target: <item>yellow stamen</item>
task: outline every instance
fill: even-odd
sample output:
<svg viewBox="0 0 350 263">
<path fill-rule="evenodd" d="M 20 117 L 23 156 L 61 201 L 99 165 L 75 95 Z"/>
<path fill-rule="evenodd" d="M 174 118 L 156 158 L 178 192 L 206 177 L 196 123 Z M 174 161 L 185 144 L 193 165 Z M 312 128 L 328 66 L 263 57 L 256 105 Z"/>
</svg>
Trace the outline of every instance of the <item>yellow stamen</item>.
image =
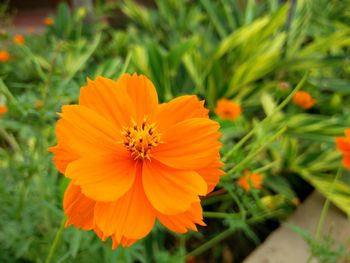
<svg viewBox="0 0 350 263">
<path fill-rule="evenodd" d="M 156 146 L 160 143 L 160 136 L 161 134 L 156 131 L 155 127 L 155 123 L 148 124 L 145 118 L 139 127 L 133 119 L 132 123 L 132 127 L 123 127 L 121 131 L 123 138 L 122 142 L 126 149 L 130 151 L 132 157 L 136 160 L 142 159 L 140 160 L 146 159 L 150 160 L 151 153 L 151 149 Z"/>
</svg>

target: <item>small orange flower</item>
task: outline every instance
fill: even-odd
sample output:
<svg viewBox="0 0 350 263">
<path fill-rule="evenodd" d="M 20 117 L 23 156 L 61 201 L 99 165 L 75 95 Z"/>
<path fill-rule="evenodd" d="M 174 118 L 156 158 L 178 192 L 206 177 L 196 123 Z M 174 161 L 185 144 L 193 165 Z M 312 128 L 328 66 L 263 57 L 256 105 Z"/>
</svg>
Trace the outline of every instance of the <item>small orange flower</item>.
<svg viewBox="0 0 350 263">
<path fill-rule="evenodd" d="M 240 116 L 241 112 L 241 108 L 239 104 L 226 99 L 221 99 L 217 102 L 217 106 L 215 110 L 214 111 L 217 115 L 223 119 L 231 120 L 235 120 L 236 119 Z"/>
<path fill-rule="evenodd" d="M 35 103 L 35 108 L 39 109 L 43 107 L 44 104 L 42 100 L 36 100 Z"/>
<path fill-rule="evenodd" d="M 3 117 L 8 110 L 8 109 L 5 105 L 1 105 L 0 103 L 0 118 Z"/>
<path fill-rule="evenodd" d="M 346 129 L 345 132 L 345 137 L 340 137 L 336 138 L 336 141 L 337 149 L 344 154 L 342 161 L 345 168 L 349 169 L 350 171 L 350 129 Z"/>
<path fill-rule="evenodd" d="M 263 177 L 261 174 L 257 173 L 250 173 L 249 171 L 245 171 L 245 172 L 244 176 L 239 179 L 237 183 L 238 183 L 238 185 L 247 191 L 250 191 L 252 187 L 253 188 L 258 189 L 262 189 Z"/>
<path fill-rule="evenodd" d="M 44 24 L 48 26 L 52 26 L 54 24 L 54 20 L 52 18 L 48 17 L 46 17 L 43 22 L 44 22 Z"/>
<path fill-rule="evenodd" d="M 0 62 L 7 62 L 10 58 L 10 56 L 8 52 L 4 50 L 0 50 Z"/>
<path fill-rule="evenodd" d="M 316 101 L 308 92 L 304 91 L 297 91 L 293 98 L 293 103 L 304 109 L 310 109 L 316 102 Z"/>
<path fill-rule="evenodd" d="M 13 42 L 18 45 L 23 45 L 25 41 L 25 37 L 24 39 L 23 35 L 17 34 L 13 37 Z"/>
<path fill-rule="evenodd" d="M 167 103 L 159 104 L 156 90 L 151 81 L 144 76 L 124 74 L 118 81 L 99 77 L 94 81 L 88 80 L 88 85 L 80 89 L 79 105 L 63 106 L 56 128 L 58 144 L 49 150 L 54 153 L 54 161 L 57 167 L 71 182 L 65 193 L 63 205 L 67 218 L 67 225 L 72 225 L 85 230 L 93 230 L 103 240 L 112 237 L 113 249 L 121 245 L 125 247 L 144 237 L 151 231 L 156 219 L 167 228 L 178 233 L 184 233 L 190 230 L 197 231 L 196 224 L 204 225 L 199 196 L 203 196 L 212 191 L 223 173 L 220 169 L 224 165 L 220 162 L 219 149 L 222 145 L 218 140 L 220 135 L 218 123 L 208 118 L 208 111 L 204 106 L 204 101 L 199 101 L 196 96 L 181 96 Z"/>
</svg>

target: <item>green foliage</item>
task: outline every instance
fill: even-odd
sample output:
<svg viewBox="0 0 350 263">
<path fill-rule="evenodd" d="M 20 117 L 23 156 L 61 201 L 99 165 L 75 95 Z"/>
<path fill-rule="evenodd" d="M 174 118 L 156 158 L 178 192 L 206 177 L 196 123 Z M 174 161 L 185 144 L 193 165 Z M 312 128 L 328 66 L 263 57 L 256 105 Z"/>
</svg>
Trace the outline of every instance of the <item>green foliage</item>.
<svg viewBox="0 0 350 263">
<path fill-rule="evenodd" d="M 104 244 L 92 233 L 71 228 L 65 229 L 52 260 L 59 262 L 183 262 L 185 255 L 200 257 L 216 262 L 222 262 L 222 247 L 216 245 L 229 240 L 226 245 L 235 244 L 232 250 L 241 258 L 247 255 L 240 254 L 245 243 L 255 246 L 262 240 L 261 233 L 269 222 L 278 222 L 286 218 L 293 210 L 299 198 L 303 198 L 310 190 L 305 186 L 307 181 L 349 215 L 350 199 L 350 174 L 346 173 L 333 185 L 333 179 L 340 164 L 340 154 L 335 147 L 335 137 L 343 135 L 344 129 L 349 127 L 350 78 L 349 55 L 350 31 L 349 1 L 291 1 L 283 5 L 278 0 L 262 1 L 207 0 L 195 1 L 181 0 L 155 1 L 156 8 L 147 8 L 129 0 L 107 5 L 97 0 L 95 21 L 86 21 L 84 11 L 73 12 L 65 5 L 60 5 L 54 18 L 54 25 L 46 28 L 44 34 L 27 35 L 25 45 L 15 45 L 11 43 L 12 32 L 1 33 L 0 48 L 9 51 L 11 58 L 7 63 L 0 62 L 0 104 L 6 104 L 9 110 L 0 120 L 0 245 L 0 262 L 44 262 L 63 217 L 62 200 L 67 181 L 55 168 L 47 148 L 55 144 L 54 127 L 60 106 L 77 102 L 80 87 L 86 85 L 86 79 L 101 75 L 115 79 L 125 72 L 136 72 L 145 74 L 153 81 L 157 89 L 160 101 L 164 102 L 182 94 L 195 94 L 206 100 L 206 105 L 211 111 L 210 116 L 221 124 L 222 157 L 226 174 L 213 194 L 203 199 L 204 217 L 208 225 L 198 233 L 192 232 L 185 235 L 174 235 L 157 225 L 151 234 L 128 249 L 110 250 L 110 240 Z M 222 120 L 212 112 L 219 98 L 229 98 L 241 104 L 243 112 L 236 121 Z M 263 189 L 247 192 L 236 183 L 246 169 L 264 175 Z M 300 231 L 314 248 L 314 253 L 322 260 L 339 259 L 343 248 L 331 249 L 329 243 L 315 244 L 309 236 Z M 297 88 L 307 91 L 318 101 L 313 108 L 306 111 L 293 104 L 291 99 Z M 115 10 L 127 16 L 122 29 L 106 25 L 100 16 L 113 18 Z M 334 191 L 329 190 L 332 184 Z"/>
<path fill-rule="evenodd" d="M 307 231 L 299 227 L 293 225 L 289 225 L 290 228 L 301 236 L 308 244 L 310 248 L 311 252 L 310 259 L 315 258 L 322 263 L 328 263 L 347 262 L 350 258 L 350 253 L 346 249 L 350 240 L 344 244 L 337 244 L 337 241 L 333 239 L 331 235 L 325 235 L 319 242 Z"/>
</svg>

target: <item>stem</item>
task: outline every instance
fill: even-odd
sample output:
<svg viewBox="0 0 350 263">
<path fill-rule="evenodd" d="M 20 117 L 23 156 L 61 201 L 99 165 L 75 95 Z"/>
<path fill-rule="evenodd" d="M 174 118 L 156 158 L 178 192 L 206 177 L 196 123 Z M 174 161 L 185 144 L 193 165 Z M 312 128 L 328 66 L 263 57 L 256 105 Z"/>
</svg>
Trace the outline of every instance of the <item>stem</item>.
<svg viewBox="0 0 350 263">
<path fill-rule="evenodd" d="M 11 148 L 15 151 L 21 152 L 21 149 L 19 145 L 14 136 L 8 133 L 4 128 L 0 127 L 0 136 L 1 136 L 7 141 Z"/>
<path fill-rule="evenodd" d="M 49 263 L 51 262 L 55 252 L 58 244 L 62 235 L 64 228 L 66 220 L 65 216 L 64 218 L 63 216 L 60 227 L 57 232 L 54 240 L 50 248 L 49 254 L 48 255 L 45 261 L 45 263 Z"/>
<path fill-rule="evenodd" d="M 247 157 L 241 161 L 238 165 L 234 166 L 232 169 L 227 172 L 225 176 L 232 174 L 241 168 L 248 162 L 252 159 L 261 151 L 268 145 L 285 132 L 286 132 L 287 128 L 286 126 L 282 128 L 272 136 L 262 145 L 256 150 L 253 152 L 247 155 Z"/>
<path fill-rule="evenodd" d="M 240 213 L 232 213 L 216 212 L 203 212 L 203 216 L 206 218 L 230 218 L 235 217 L 237 218 L 241 216 Z"/>
<path fill-rule="evenodd" d="M 122 69 L 120 75 L 124 74 L 129 66 L 132 55 L 131 52 L 128 52 L 127 56 L 126 58 Z"/>
<path fill-rule="evenodd" d="M 316 240 L 319 240 L 326 216 L 330 205 L 330 201 L 329 197 L 326 197 L 326 199 L 322 209 L 319 221 L 317 227 L 315 237 Z M 335 182 L 340 178 L 342 169 L 341 166 L 338 170 L 336 175 L 330 187 L 329 194 L 328 196 L 331 195 L 334 189 Z"/>
<path fill-rule="evenodd" d="M 247 211 L 246 210 L 244 206 L 240 200 L 238 196 L 236 196 L 234 192 L 230 189 L 228 189 L 229 194 L 233 199 L 236 203 L 240 211 L 239 211 L 241 215 L 242 220 L 245 220 L 246 218 Z"/>
<path fill-rule="evenodd" d="M 187 254 L 186 257 L 188 257 L 193 256 L 193 257 L 197 256 L 201 254 L 208 249 L 213 246 L 217 243 L 231 235 L 235 230 L 230 228 L 222 232 L 218 235 L 213 238 L 196 249 Z"/>
<path fill-rule="evenodd" d="M 309 71 L 307 71 L 296 87 L 279 106 L 274 109 L 273 112 L 264 119 L 259 123 L 247 134 L 229 151 L 227 153 L 223 158 L 223 162 L 226 162 L 231 155 L 235 152 L 246 142 L 251 138 L 258 129 L 267 122 L 277 113 L 281 111 L 291 100 L 297 91 L 301 89 L 307 79 L 309 75 Z"/>
<path fill-rule="evenodd" d="M 235 232 L 238 228 L 228 228 L 210 240 L 200 246 L 196 249 L 187 254 L 186 257 L 194 256 L 194 257 L 199 255 L 206 251 L 219 242 L 225 239 Z M 253 224 L 259 222 L 268 218 L 274 217 L 280 213 L 280 210 L 276 210 L 264 214 L 255 216 L 245 221 L 249 224 Z M 218 218 L 228 218 L 230 214 L 223 213 L 217 212 L 204 212 L 204 216 L 208 217 L 208 215 L 212 215 L 216 214 L 217 219 Z M 231 214 L 234 215 L 236 214 Z"/>
</svg>

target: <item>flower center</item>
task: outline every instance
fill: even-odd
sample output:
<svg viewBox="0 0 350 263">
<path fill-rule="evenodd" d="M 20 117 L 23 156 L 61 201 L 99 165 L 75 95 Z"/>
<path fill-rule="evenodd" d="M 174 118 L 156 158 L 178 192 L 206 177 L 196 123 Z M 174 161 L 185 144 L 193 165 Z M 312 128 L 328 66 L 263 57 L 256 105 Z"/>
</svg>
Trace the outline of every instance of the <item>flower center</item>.
<svg viewBox="0 0 350 263">
<path fill-rule="evenodd" d="M 149 124 L 144 120 L 141 125 L 142 126 L 138 126 L 134 120 L 132 127 L 123 127 L 121 132 L 124 137 L 122 141 L 123 145 L 125 146 L 127 150 L 131 152 L 131 156 L 136 160 L 142 159 L 140 160 L 146 159 L 150 160 L 150 153 L 152 148 L 156 146 L 160 143 L 160 133 L 156 131 L 155 127 L 155 123 Z"/>
</svg>

